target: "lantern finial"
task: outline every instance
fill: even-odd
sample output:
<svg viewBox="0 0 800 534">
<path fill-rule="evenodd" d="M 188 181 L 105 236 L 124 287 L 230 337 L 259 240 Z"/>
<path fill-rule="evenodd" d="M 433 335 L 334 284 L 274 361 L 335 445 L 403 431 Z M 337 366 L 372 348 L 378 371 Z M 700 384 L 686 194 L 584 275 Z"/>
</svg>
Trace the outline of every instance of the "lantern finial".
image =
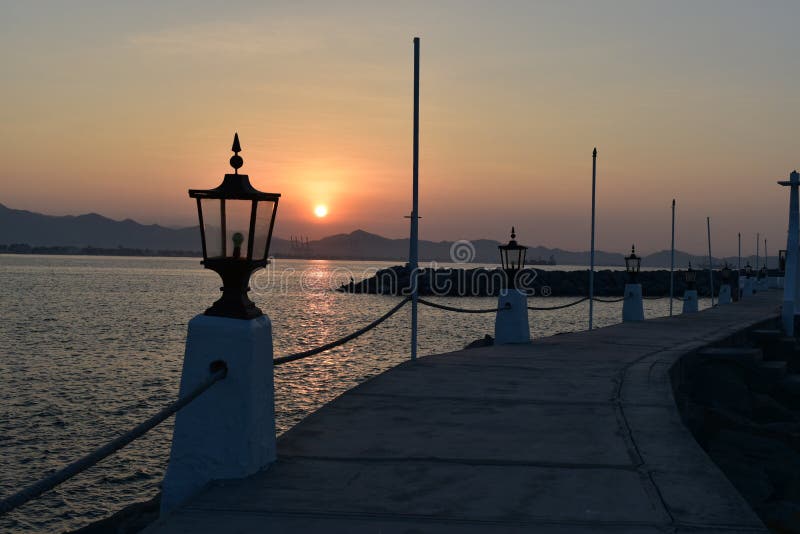
<svg viewBox="0 0 800 534">
<path fill-rule="evenodd" d="M 515 228 L 516 227 L 512 226 L 511 233 L 511 238 L 512 240 L 515 239 L 516 235 L 515 232 Z"/>
<path fill-rule="evenodd" d="M 230 159 L 230 164 L 234 169 L 236 174 L 238 174 L 238 169 L 242 167 L 243 163 L 243 158 L 237 154 L 241 151 L 241 148 L 238 136 L 238 132 L 235 132 L 234 138 L 231 150 L 235 153 Z"/>
<path fill-rule="evenodd" d="M 635 255 L 635 244 L 632 244 L 631 253 L 633 255 Z"/>
</svg>

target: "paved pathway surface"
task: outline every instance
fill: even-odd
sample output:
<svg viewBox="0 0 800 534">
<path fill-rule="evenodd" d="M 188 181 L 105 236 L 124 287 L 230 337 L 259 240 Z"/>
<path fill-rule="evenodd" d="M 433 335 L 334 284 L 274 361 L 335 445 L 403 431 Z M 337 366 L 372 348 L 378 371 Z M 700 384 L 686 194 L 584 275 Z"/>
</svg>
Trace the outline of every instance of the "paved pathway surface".
<svg viewBox="0 0 800 534">
<path fill-rule="evenodd" d="M 216 482 L 180 509 L 153 525 L 146 532 L 227 532 L 457 533 L 732 532 L 764 532 L 763 524 L 682 425 L 673 397 L 668 370 L 681 356 L 777 315 L 778 293 L 770 292 L 748 300 L 690 316 L 677 316 L 540 339 L 529 345 L 488 347 L 432 356 L 398 366 L 345 393 L 302 421 L 278 440 L 279 460 L 267 470 L 244 480 Z"/>
</svg>

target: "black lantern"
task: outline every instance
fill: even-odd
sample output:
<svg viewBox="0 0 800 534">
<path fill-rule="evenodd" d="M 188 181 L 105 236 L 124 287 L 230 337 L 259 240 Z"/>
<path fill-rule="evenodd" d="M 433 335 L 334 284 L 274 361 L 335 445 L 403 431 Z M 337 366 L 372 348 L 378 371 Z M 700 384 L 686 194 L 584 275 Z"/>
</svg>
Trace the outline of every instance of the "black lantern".
<svg viewBox="0 0 800 534">
<path fill-rule="evenodd" d="M 641 263 L 641 258 L 635 254 L 635 245 L 632 245 L 631 252 L 630 256 L 624 257 L 625 261 L 626 272 L 628 273 L 631 282 L 635 283 L 637 276 L 640 271 Z"/>
<path fill-rule="evenodd" d="M 241 150 L 237 133 L 234 137 L 230 164 L 234 169 L 234 174 L 226 174 L 223 181 L 218 187 L 208 190 L 189 190 L 189 196 L 196 199 L 202 243 L 203 265 L 219 274 L 223 280 L 222 295 L 204 314 L 209 315 L 245 319 L 250 319 L 264 315 L 247 296 L 249 280 L 252 272 L 267 265 L 267 258 L 280 194 L 260 192 L 252 186 L 247 175 L 239 175 L 238 170 L 244 163 L 238 154 Z"/>
<path fill-rule="evenodd" d="M 527 247 L 518 244 L 516 240 L 515 227 L 511 228 L 511 239 L 507 244 L 498 246 L 500 254 L 502 267 L 508 277 L 510 287 L 514 287 L 514 283 L 517 272 L 525 266 Z"/>
<path fill-rule="evenodd" d="M 786 250 L 779 250 L 778 258 L 779 260 L 779 269 L 781 272 L 785 272 L 786 260 Z"/>
<path fill-rule="evenodd" d="M 691 265 L 691 262 L 689 262 L 688 269 L 684 273 L 684 278 L 686 285 L 687 290 L 696 290 L 696 285 L 697 271 L 694 270 Z"/>
<path fill-rule="evenodd" d="M 724 266 L 720 271 L 720 275 L 722 283 L 723 284 L 729 284 L 732 274 L 732 270 L 731 270 L 726 262 Z"/>
<path fill-rule="evenodd" d="M 747 278 L 751 277 L 753 273 L 753 269 L 749 262 L 748 262 L 744 268 L 745 275 Z"/>
</svg>

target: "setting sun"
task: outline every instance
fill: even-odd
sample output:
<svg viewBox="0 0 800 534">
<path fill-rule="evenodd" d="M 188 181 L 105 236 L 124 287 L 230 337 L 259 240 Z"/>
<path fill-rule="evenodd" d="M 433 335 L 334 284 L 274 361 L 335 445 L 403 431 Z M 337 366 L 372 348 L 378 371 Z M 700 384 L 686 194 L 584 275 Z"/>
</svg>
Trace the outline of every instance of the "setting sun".
<svg viewBox="0 0 800 534">
<path fill-rule="evenodd" d="M 314 213 L 316 217 L 321 218 L 325 217 L 328 213 L 328 209 L 327 206 L 323 205 L 317 205 L 314 209 Z"/>
</svg>

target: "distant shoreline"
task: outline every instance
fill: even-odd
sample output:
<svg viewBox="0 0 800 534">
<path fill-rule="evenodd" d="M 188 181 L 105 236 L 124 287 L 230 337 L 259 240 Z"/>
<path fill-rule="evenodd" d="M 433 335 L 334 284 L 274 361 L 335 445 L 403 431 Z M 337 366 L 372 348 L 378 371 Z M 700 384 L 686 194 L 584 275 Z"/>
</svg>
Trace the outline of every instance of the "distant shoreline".
<svg viewBox="0 0 800 534">
<path fill-rule="evenodd" d="M 86 256 L 93 257 L 107 256 L 114 257 L 153 257 L 176 258 L 180 257 L 202 259 L 202 253 L 198 251 L 137 249 L 129 248 L 73 247 L 56 246 L 52 247 L 8 245 L 0 245 L 0 255 L 19 255 Z M 367 257 L 363 256 L 341 255 L 316 256 L 285 254 L 277 254 L 271 257 L 278 259 L 300 260 L 347 261 L 368 261 L 402 264 L 408 263 L 406 258 Z M 449 264 L 453 261 L 420 259 L 420 267 L 424 269 L 425 263 L 434 262 L 441 264 Z M 547 262 L 527 264 L 532 267 L 545 266 L 553 267 L 557 265 Z M 470 262 L 480 264 L 490 264 L 493 262 Z M 605 267 L 621 267 L 618 265 L 609 265 Z M 603 267 L 601 264 L 596 267 Z"/>
<path fill-rule="evenodd" d="M 89 256 L 138 257 L 183 257 L 200 259 L 202 255 L 201 251 L 139 248 L 122 247 L 108 248 L 88 246 L 84 247 L 70 246 L 34 246 L 27 244 L 14 244 L 8 245 L 0 244 L 0 254 L 27 255 Z M 372 261 L 405 263 L 408 259 L 393 257 L 377 257 L 350 255 L 332 255 L 312 256 L 307 253 L 295 254 L 287 254 L 279 253 L 272 256 L 277 259 L 293 259 L 339 261 Z M 530 266 L 545 265 L 553 266 L 557 264 L 544 261 L 529 263 Z M 436 261 L 443 263 L 451 263 L 451 261 L 437 260 L 420 260 L 421 262 Z"/>
</svg>

